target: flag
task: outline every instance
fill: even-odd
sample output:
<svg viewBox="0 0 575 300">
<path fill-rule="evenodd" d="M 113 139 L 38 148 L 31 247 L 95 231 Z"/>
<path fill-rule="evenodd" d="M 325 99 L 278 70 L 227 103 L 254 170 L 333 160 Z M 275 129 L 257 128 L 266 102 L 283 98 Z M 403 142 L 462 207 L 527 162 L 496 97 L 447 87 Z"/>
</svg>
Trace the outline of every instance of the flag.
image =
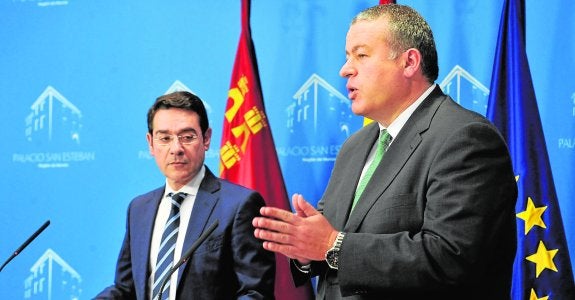
<svg viewBox="0 0 575 300">
<path fill-rule="evenodd" d="M 488 103 L 487 116 L 499 129 L 505 138 L 510 150 L 519 191 L 516 208 L 518 246 L 513 269 L 512 299 L 575 299 L 575 288 L 572 270 L 557 197 L 554 185 L 543 132 L 525 49 L 525 5 L 523 0 L 505 0 L 500 25 Z"/>
<path fill-rule="evenodd" d="M 397 2 L 394 0 L 380 0 L 379 3 L 380 4 L 393 4 Z M 373 120 L 366 117 L 364 117 L 363 124 L 364 127 L 374 121 Z"/>
<path fill-rule="evenodd" d="M 266 205 L 291 210 L 272 135 L 265 111 L 259 78 L 256 58 L 251 37 L 251 32 L 249 23 L 250 11 L 250 0 L 242 0 L 241 13 L 241 33 L 232 74 L 225 114 L 220 152 L 220 177 L 258 191 L 265 199 Z M 311 282 L 296 289 L 292 279 L 288 258 L 280 254 L 276 254 L 275 298 L 279 300 L 298 299 L 310 299 L 314 297 Z"/>
</svg>

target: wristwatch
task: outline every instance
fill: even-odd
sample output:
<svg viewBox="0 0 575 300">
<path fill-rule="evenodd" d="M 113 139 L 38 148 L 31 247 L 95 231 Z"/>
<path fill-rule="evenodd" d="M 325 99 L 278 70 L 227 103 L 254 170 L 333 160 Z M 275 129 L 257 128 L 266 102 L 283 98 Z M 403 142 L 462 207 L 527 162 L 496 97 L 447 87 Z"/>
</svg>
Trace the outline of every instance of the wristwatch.
<svg viewBox="0 0 575 300">
<path fill-rule="evenodd" d="M 337 270 L 339 265 L 339 255 L 340 249 L 345 233 L 340 231 L 337 235 L 335 240 L 331 248 L 326 252 L 325 259 L 328 265 L 331 269 L 333 269 Z"/>
</svg>

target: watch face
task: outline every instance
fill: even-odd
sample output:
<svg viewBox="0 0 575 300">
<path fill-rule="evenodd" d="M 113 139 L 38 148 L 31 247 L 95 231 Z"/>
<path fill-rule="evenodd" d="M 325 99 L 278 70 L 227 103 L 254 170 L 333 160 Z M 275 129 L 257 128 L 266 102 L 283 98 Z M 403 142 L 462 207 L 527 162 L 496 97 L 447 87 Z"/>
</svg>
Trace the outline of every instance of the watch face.
<svg viewBox="0 0 575 300">
<path fill-rule="evenodd" d="M 332 249 L 328 251 L 326 257 L 326 261 L 329 267 L 333 269 L 337 269 L 338 267 L 338 258 L 337 251 Z"/>
<path fill-rule="evenodd" d="M 325 259 L 329 267 L 333 269 L 338 269 L 339 262 L 338 261 L 340 248 L 344 237 L 344 233 L 343 232 L 339 232 L 333 245 L 332 248 L 327 251 Z"/>
</svg>

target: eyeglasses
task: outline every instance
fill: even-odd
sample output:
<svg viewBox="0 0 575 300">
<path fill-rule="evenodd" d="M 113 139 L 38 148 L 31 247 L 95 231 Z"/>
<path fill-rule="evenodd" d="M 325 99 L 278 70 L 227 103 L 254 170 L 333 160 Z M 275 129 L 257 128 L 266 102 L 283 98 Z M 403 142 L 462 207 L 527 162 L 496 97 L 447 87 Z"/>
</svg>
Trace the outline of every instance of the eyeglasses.
<svg viewBox="0 0 575 300">
<path fill-rule="evenodd" d="M 158 145 L 165 146 L 171 145 L 173 141 L 177 139 L 180 144 L 187 145 L 191 144 L 194 142 L 198 139 L 198 135 L 194 134 L 176 135 L 170 135 L 160 134 L 162 135 L 158 135 L 158 137 L 154 138 Z"/>
</svg>

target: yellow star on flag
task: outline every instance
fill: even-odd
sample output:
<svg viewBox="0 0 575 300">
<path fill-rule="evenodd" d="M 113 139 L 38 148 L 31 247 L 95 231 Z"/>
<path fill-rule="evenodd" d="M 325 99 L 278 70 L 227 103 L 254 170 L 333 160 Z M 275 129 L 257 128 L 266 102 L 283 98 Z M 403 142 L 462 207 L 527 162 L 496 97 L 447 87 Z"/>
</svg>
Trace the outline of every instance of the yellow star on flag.
<svg viewBox="0 0 575 300">
<path fill-rule="evenodd" d="M 536 279 L 545 269 L 549 269 L 553 271 L 558 272 L 558 270 L 555 265 L 553 261 L 554 256 L 558 253 L 558 249 L 548 250 L 545 246 L 542 241 L 539 241 L 538 249 L 536 253 L 526 257 L 526 260 L 530 261 L 536 264 Z"/>
<path fill-rule="evenodd" d="M 541 298 L 538 298 L 538 297 L 535 292 L 534 289 L 531 289 L 530 297 L 529 300 L 548 300 L 549 296 L 545 296 Z"/>
<path fill-rule="evenodd" d="M 517 217 L 524 220 L 525 235 L 527 235 L 530 230 L 536 225 L 546 229 L 546 226 L 541 217 L 544 212 L 548 206 L 536 207 L 535 206 L 531 198 L 532 197 L 528 197 L 528 201 L 526 210 L 516 214 Z"/>
</svg>

